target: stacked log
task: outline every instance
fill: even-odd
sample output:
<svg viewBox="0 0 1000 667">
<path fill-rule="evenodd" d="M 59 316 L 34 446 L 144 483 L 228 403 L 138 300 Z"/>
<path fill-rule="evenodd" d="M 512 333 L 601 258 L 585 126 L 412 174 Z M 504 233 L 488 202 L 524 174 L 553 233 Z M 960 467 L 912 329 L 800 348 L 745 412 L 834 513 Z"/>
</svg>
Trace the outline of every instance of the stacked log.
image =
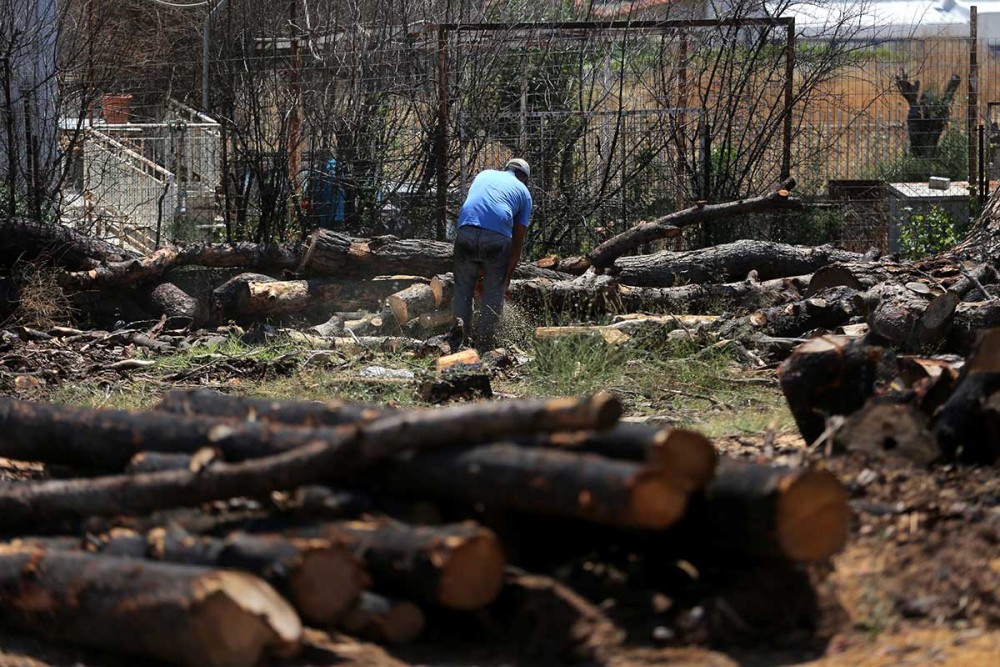
<svg viewBox="0 0 1000 667">
<path fill-rule="evenodd" d="M 87 410 L 4 399 L 0 445 L 3 456 L 46 461 L 81 470 L 115 473 L 131 461 L 131 473 L 10 483 L 0 488 L 0 521 L 9 534 L 28 528 L 58 537 L 25 537 L 0 548 L 0 588 L 17 592 L 0 597 L 0 615 L 9 626 L 56 639 L 187 665 L 254 665 L 265 655 L 287 656 L 301 643 L 301 622 L 391 644 L 414 641 L 443 614 L 487 614 L 515 630 L 541 610 L 555 629 L 547 650 L 590 657 L 620 640 L 621 632 L 600 611 L 568 589 L 542 577 L 508 571 L 512 556 L 528 559 L 525 548 L 544 553 L 552 539 L 513 548 L 508 531 L 485 524 L 515 526 L 531 517 L 554 526 L 549 535 L 570 545 L 609 535 L 607 543 L 633 544 L 651 559 L 660 559 L 666 544 L 676 556 L 696 559 L 719 549 L 720 541 L 752 558 L 779 561 L 823 561 L 844 545 L 849 516 L 844 488 L 827 472 L 720 463 L 709 440 L 692 431 L 617 422 L 622 409 L 611 396 L 470 404 L 432 410 L 394 410 L 336 403 L 255 400 L 197 390 L 169 394 L 154 412 Z M 256 509 L 207 512 L 229 499 L 257 500 Z M 151 639 L 139 627 L 171 626 Z M 419 526 L 417 516 L 441 518 Z"/>
<path fill-rule="evenodd" d="M 969 463 L 988 464 L 1000 461 L 1000 431 L 996 426 L 995 406 L 1000 402 L 1000 388 L 996 351 L 1000 345 L 1000 329 L 984 329 L 967 360 L 957 357 L 897 356 L 892 350 L 861 340 L 835 336 L 817 338 L 798 347 L 779 369 L 779 379 L 802 436 L 809 442 L 827 443 L 827 448 L 852 451 L 877 456 L 899 456 L 923 466 L 942 460 L 957 460 Z"/>
</svg>

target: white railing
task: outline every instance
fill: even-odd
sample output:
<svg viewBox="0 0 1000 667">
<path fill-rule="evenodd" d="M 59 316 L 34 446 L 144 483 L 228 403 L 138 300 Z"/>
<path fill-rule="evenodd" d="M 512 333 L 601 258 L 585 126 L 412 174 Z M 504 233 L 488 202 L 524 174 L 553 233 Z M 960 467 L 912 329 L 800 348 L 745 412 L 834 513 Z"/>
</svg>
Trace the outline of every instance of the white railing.
<svg viewBox="0 0 1000 667">
<path fill-rule="evenodd" d="M 158 229 L 168 233 L 171 227 L 162 225 L 173 221 L 177 200 L 177 192 L 175 175 L 122 143 L 98 130 L 87 129 L 84 142 L 84 183 L 87 206 L 87 221 L 95 235 L 116 244 L 146 253 L 155 249 Z"/>
</svg>

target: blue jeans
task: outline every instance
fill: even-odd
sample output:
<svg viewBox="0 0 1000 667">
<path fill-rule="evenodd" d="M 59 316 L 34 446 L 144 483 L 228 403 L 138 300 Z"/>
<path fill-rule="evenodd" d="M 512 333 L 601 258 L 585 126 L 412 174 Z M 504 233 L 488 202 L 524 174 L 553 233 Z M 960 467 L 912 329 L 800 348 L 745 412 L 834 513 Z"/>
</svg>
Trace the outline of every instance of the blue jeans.
<svg viewBox="0 0 1000 667">
<path fill-rule="evenodd" d="M 481 311 L 478 327 L 478 334 L 475 341 L 477 348 L 484 350 L 493 349 L 496 326 L 502 313 L 507 271 L 512 243 L 511 239 L 497 232 L 469 225 L 458 228 L 454 249 L 454 278 L 453 315 L 462 319 L 465 332 L 471 331 L 471 324 L 474 289 L 480 273 L 484 274 Z"/>
</svg>

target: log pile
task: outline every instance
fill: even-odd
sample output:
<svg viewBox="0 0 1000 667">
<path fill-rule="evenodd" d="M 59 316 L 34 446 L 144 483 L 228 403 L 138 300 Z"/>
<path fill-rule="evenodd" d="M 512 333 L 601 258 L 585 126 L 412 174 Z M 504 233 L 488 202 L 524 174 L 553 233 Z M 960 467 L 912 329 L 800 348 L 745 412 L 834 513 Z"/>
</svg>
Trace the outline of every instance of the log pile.
<svg viewBox="0 0 1000 667">
<path fill-rule="evenodd" d="M 779 369 L 780 382 L 797 425 L 807 442 L 826 446 L 829 451 L 850 451 L 878 457 L 901 457 L 922 466 L 937 462 L 959 461 L 976 464 L 992 464 L 1000 461 L 1000 432 L 997 409 L 1000 404 L 1000 328 L 982 330 L 968 357 L 950 355 L 928 356 L 904 355 L 859 339 L 837 336 L 819 337 L 799 346 Z"/>
<path fill-rule="evenodd" d="M 605 241 L 584 257 L 543 259 L 519 264 L 506 297 L 533 318 L 539 336 L 596 335 L 615 345 L 652 335 L 683 337 L 707 346 L 729 340 L 745 363 L 781 362 L 801 340 L 825 334 L 864 336 L 872 343 L 912 354 L 970 351 L 977 330 L 1000 324 L 997 258 L 993 253 L 999 203 L 991 203 L 967 240 L 950 250 L 913 264 L 877 252 L 851 253 L 830 246 L 808 247 L 748 240 L 693 250 L 662 250 L 646 254 L 633 254 L 659 241 L 676 237 L 686 226 L 719 224 L 736 216 L 761 213 L 795 215 L 803 210 L 803 203 L 791 195 L 796 183 L 791 179 L 757 197 L 716 204 L 706 202 L 639 225 Z M 445 242 L 390 237 L 356 238 L 326 229 L 316 230 L 300 243 L 168 246 L 144 258 L 92 241 L 58 225 L 42 226 L 0 218 L 0 231 L 21 257 L 53 264 L 60 284 L 79 313 L 94 325 L 166 317 L 170 329 L 294 322 L 298 338 L 319 346 L 361 350 L 375 348 L 420 349 L 421 341 L 446 342 L 439 338 L 452 327 L 452 246 Z M 582 327 L 621 313 L 645 315 L 644 322 L 600 329 L 552 329 L 575 321 Z M 183 270 L 194 266 L 214 270 L 209 284 L 189 285 Z M 156 340 L 135 342 L 159 353 L 171 351 Z M 17 303 L 17 284 L 6 283 L 3 290 L 15 292 L 4 302 Z M 0 269 L 8 268 L 18 258 L 0 253 Z M 676 319 L 682 315 L 707 317 L 695 322 Z"/>
<path fill-rule="evenodd" d="M 547 660 L 593 660 L 623 641 L 623 632 L 607 614 L 564 585 L 513 566 L 621 558 L 640 570 L 626 584 L 642 590 L 678 558 L 726 571 L 779 564 L 796 581 L 797 564 L 824 561 L 844 545 L 849 519 L 846 491 L 829 473 L 816 469 L 789 470 L 719 459 L 710 441 L 693 431 L 619 422 L 621 406 L 608 394 L 569 399 L 469 403 L 440 409 L 405 410 L 336 403 L 256 400 L 199 390 L 169 393 L 154 410 L 140 413 L 85 409 L 0 398 L 0 457 L 57 466 L 61 477 L 0 485 L 0 615 L 6 626 L 49 639 L 183 665 L 248 666 L 293 655 L 303 645 L 304 625 L 389 644 L 413 641 L 457 622 L 536 637 L 520 647 Z M 550 628 L 543 639 L 524 624 Z"/>
</svg>

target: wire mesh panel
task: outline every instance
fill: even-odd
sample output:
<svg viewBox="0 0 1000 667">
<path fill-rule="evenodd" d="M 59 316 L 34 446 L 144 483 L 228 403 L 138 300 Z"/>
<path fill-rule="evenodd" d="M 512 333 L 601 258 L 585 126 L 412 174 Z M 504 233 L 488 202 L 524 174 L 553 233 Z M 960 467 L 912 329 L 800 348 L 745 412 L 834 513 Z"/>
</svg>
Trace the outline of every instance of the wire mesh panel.
<svg viewBox="0 0 1000 667">
<path fill-rule="evenodd" d="M 787 25 L 767 22 L 740 22 L 665 22 L 622 24 L 516 24 L 508 26 L 455 26 L 447 33 L 448 112 L 457 127 L 448 150 L 459 158 L 450 164 L 449 180 L 463 192 L 478 170 L 501 167 L 509 157 L 524 157 L 531 165 L 535 212 L 527 243 L 531 252 L 572 252 L 589 247 L 641 220 L 660 216 L 702 198 L 718 200 L 776 183 L 788 164 L 785 125 L 787 107 Z M 742 63 L 736 48 L 755 55 L 737 67 L 718 68 L 718 62 Z"/>
<path fill-rule="evenodd" d="M 173 174 L 147 159 L 124 144 L 96 130 L 88 130 L 84 145 L 84 182 L 88 214 L 86 220 L 90 231 L 100 238 L 140 252 L 149 252 L 155 249 L 164 220 L 171 220 L 175 210 L 177 193 Z"/>
</svg>

